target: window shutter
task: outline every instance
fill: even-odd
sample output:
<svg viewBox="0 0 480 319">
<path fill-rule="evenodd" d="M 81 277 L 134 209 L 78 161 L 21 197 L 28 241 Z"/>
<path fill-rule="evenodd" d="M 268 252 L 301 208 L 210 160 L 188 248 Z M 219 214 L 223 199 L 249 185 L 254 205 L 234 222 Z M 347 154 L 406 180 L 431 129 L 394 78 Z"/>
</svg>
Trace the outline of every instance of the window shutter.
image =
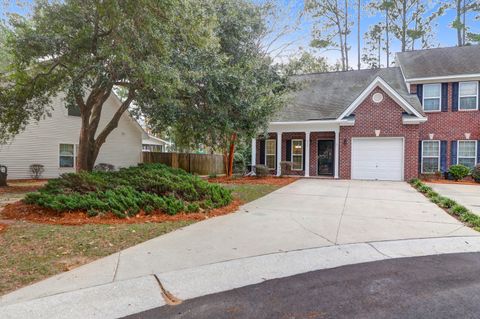
<svg viewBox="0 0 480 319">
<path fill-rule="evenodd" d="M 303 141 L 303 158 L 302 156 L 303 160 L 303 169 L 305 172 L 305 163 L 306 165 L 305 161 L 306 147 L 305 149 L 306 142 L 305 144 L 306 140 L 304 138 Z"/>
<path fill-rule="evenodd" d="M 480 140 L 478 141 L 477 142 L 477 162 L 476 160 L 477 165 L 480 164 Z"/>
<path fill-rule="evenodd" d="M 456 165 L 457 161 L 457 141 L 451 141 L 451 158 L 450 165 Z"/>
<path fill-rule="evenodd" d="M 420 139 L 418 147 L 418 172 L 419 174 L 423 173 L 421 171 L 422 155 L 422 142 Z"/>
<path fill-rule="evenodd" d="M 290 139 L 286 141 L 286 158 L 285 160 L 289 162 L 293 161 L 292 160 L 292 155 L 291 150 L 292 144 Z"/>
<path fill-rule="evenodd" d="M 443 174 L 444 173 L 447 171 L 447 141 L 441 141 L 440 144 L 440 170 Z"/>
<path fill-rule="evenodd" d="M 423 84 L 417 84 L 416 89 L 417 95 L 421 104 L 423 105 Z"/>
<path fill-rule="evenodd" d="M 265 165 L 265 140 L 263 139 L 261 140 L 260 141 L 260 155 L 259 164 L 264 165 Z"/>
<path fill-rule="evenodd" d="M 442 83 L 441 87 L 442 93 L 441 91 L 442 100 L 441 111 L 444 112 L 448 112 L 448 83 Z"/>
<path fill-rule="evenodd" d="M 452 111 L 458 111 L 458 107 L 459 89 L 459 83 L 457 82 L 453 82 L 452 85 Z"/>
</svg>

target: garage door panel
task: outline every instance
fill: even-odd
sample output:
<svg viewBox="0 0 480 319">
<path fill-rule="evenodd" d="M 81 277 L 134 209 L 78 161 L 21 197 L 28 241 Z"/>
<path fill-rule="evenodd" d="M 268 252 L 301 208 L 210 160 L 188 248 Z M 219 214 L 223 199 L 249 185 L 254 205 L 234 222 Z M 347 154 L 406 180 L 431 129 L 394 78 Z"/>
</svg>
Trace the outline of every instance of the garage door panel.
<svg viewBox="0 0 480 319">
<path fill-rule="evenodd" d="M 403 139 L 399 138 L 376 138 L 372 139 L 352 139 L 352 179 L 383 180 L 403 180 Z"/>
</svg>

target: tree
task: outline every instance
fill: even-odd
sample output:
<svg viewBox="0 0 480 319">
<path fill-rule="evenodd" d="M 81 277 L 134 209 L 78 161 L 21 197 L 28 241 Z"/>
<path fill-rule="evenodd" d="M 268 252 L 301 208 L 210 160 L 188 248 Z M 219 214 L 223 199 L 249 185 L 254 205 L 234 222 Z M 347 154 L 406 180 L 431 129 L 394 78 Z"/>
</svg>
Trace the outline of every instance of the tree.
<svg viewBox="0 0 480 319">
<path fill-rule="evenodd" d="M 467 39 L 475 42 L 479 42 L 479 35 L 469 32 L 469 28 L 467 25 L 466 17 L 469 12 L 477 11 L 480 10 L 480 3 L 476 0 L 455 0 L 455 3 L 451 5 L 454 6 L 455 12 L 455 19 L 452 23 L 452 28 L 456 29 L 457 37 L 457 46 L 463 46 L 467 44 Z"/>
<path fill-rule="evenodd" d="M 361 10 L 362 8 L 361 4 L 361 0 L 357 0 L 357 69 L 360 70 L 361 68 Z"/>
<path fill-rule="evenodd" d="M 338 0 L 311 0 L 305 3 L 305 10 L 310 13 L 314 19 L 313 31 L 311 45 L 312 47 L 324 49 L 331 49 L 340 51 L 342 71 L 349 70 L 349 66 L 348 51 L 349 53 L 348 37 L 351 32 L 352 23 L 349 19 L 348 10 L 349 12 L 348 0 L 344 0 L 343 5 L 340 5 Z"/>
<path fill-rule="evenodd" d="M 189 60 L 184 62 L 198 75 L 192 83 L 193 90 L 180 91 L 179 97 L 183 105 L 177 109 L 173 108 L 171 113 L 154 114 L 155 109 L 147 117 L 154 120 L 149 123 L 155 131 L 165 130 L 164 123 L 173 123 L 172 130 L 177 145 L 194 147 L 199 144 L 203 144 L 224 154 L 226 172 L 229 177 L 233 172 L 233 162 L 236 145 L 239 139 L 254 138 L 260 129 L 266 128 L 271 117 L 278 108 L 282 107 L 288 86 L 286 80 L 271 63 L 271 59 L 260 48 L 257 44 L 266 27 L 262 18 L 262 7 L 248 1 L 223 0 L 214 2 L 212 11 L 216 12 L 218 24 L 214 34 L 220 39 L 220 50 L 189 55 Z"/>
<path fill-rule="evenodd" d="M 382 67 L 381 58 L 382 51 L 385 49 L 384 44 L 384 40 L 383 33 L 385 28 L 383 24 L 379 23 L 371 26 L 369 30 L 365 35 L 366 45 L 364 49 L 364 53 L 362 56 L 362 61 L 367 64 L 369 68 L 378 68 Z"/>
<path fill-rule="evenodd" d="M 8 34 L 8 29 L 0 22 L 0 74 L 2 73 L 1 72 L 5 72 L 11 58 L 8 53 L 5 49 L 7 36 Z"/>
<path fill-rule="evenodd" d="M 307 51 L 302 51 L 299 56 L 293 57 L 285 64 L 280 65 L 282 72 L 286 75 L 295 75 L 311 73 L 326 72 L 330 71 L 330 67 L 325 57 L 318 57 Z"/>
<path fill-rule="evenodd" d="M 9 33 L 6 43 L 6 48 L 12 57 L 9 67 L 11 72 L 0 78 L 0 87 L 5 88 L 0 94 L 0 139 L 4 141 L 21 131 L 32 120 L 39 120 L 48 113 L 52 98 L 64 93 L 66 106 L 78 108 L 81 115 L 77 168 L 81 170 L 92 170 L 99 151 L 109 135 L 117 126 L 122 114 L 134 105 L 137 110 L 149 109 L 167 101 L 173 101 L 178 89 L 185 85 L 181 71 L 176 66 L 176 62 L 189 54 L 190 50 L 217 45 L 213 36 L 213 22 L 204 6 L 193 0 L 170 0 L 166 1 L 138 0 L 111 1 L 88 0 L 82 1 L 66 0 L 61 2 L 40 0 L 35 3 L 31 18 L 11 15 L 8 23 Z M 98 129 L 103 106 L 115 87 L 122 87 L 127 96 L 119 108 L 103 129 Z"/>
</svg>

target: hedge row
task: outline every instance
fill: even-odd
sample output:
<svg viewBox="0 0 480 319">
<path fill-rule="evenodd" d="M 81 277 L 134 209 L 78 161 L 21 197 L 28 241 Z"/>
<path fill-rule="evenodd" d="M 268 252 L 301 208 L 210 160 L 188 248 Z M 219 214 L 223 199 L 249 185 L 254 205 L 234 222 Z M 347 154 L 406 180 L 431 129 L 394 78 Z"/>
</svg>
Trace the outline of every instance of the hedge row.
<svg viewBox="0 0 480 319">
<path fill-rule="evenodd" d="M 468 209 L 464 206 L 449 198 L 440 195 L 427 185 L 424 184 L 421 180 L 417 179 L 411 179 L 410 184 L 420 192 L 430 199 L 430 201 L 436 204 L 440 207 L 443 208 L 450 214 L 457 217 L 459 220 L 478 231 L 480 231 L 480 216 L 473 213 Z"/>
<path fill-rule="evenodd" d="M 132 216 L 141 211 L 148 213 L 159 211 L 172 215 L 182 211 L 193 212 L 226 206 L 233 200 L 232 196 L 230 191 L 217 184 L 212 184 L 182 170 L 171 168 L 161 164 L 148 164 L 135 167 L 122 169 L 114 172 L 85 172 L 64 174 L 60 178 L 51 180 L 41 189 L 37 192 L 27 194 L 24 200 L 26 203 L 39 205 L 60 212 L 65 212 L 78 210 L 85 211 L 91 216 L 111 212 L 120 217 Z"/>
</svg>

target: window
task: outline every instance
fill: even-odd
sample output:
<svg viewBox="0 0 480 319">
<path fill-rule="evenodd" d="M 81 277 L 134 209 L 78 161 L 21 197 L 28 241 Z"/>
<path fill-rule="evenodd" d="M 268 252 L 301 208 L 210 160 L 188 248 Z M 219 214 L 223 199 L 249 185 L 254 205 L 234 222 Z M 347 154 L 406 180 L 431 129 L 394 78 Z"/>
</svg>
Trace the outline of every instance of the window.
<svg viewBox="0 0 480 319">
<path fill-rule="evenodd" d="M 60 144 L 59 153 L 59 166 L 63 168 L 71 168 L 75 167 L 75 153 L 74 148 L 75 150 L 74 144 Z"/>
<path fill-rule="evenodd" d="M 478 82 L 459 82 L 459 110 L 477 110 L 478 108 L 477 102 L 478 96 Z"/>
<path fill-rule="evenodd" d="M 441 99 L 441 84 L 427 84 L 423 86 L 423 107 L 424 111 L 440 111 Z"/>
<path fill-rule="evenodd" d="M 292 155 L 292 170 L 303 170 L 303 140 L 292 140 L 291 145 L 292 149 L 291 153 Z"/>
<path fill-rule="evenodd" d="M 265 161 L 266 165 L 269 169 L 275 169 L 276 151 L 276 140 L 274 139 L 269 139 L 266 141 Z"/>
<path fill-rule="evenodd" d="M 458 141 L 458 145 L 457 150 L 458 148 L 457 164 L 465 165 L 466 166 L 472 169 L 475 167 L 476 163 L 476 155 L 477 157 L 476 151 L 477 147 L 476 146 L 476 141 Z"/>
<path fill-rule="evenodd" d="M 422 141 L 422 173 L 434 173 L 440 171 L 440 141 Z"/>
</svg>

